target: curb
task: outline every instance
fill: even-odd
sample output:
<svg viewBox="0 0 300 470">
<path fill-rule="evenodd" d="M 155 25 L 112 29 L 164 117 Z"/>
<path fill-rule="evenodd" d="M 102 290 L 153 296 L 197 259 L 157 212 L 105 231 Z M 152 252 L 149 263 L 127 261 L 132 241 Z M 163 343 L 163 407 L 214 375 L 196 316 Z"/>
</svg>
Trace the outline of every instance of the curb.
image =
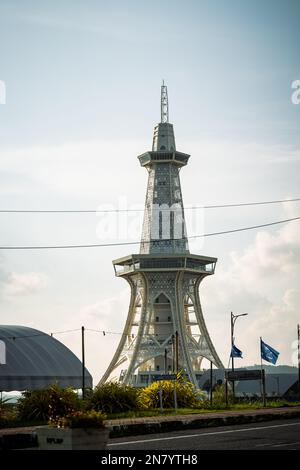
<svg viewBox="0 0 300 470">
<path fill-rule="evenodd" d="M 166 419 L 146 420 L 139 422 L 137 418 L 133 423 L 127 422 L 115 424 L 111 421 L 107 422 L 106 425 L 110 432 L 109 437 L 114 438 L 129 436 L 168 432 L 191 429 L 198 429 L 210 427 L 227 426 L 253 423 L 269 421 L 277 419 L 288 419 L 300 417 L 300 406 L 297 410 L 284 410 L 280 409 L 276 410 L 262 410 L 262 412 L 233 414 L 222 413 L 222 416 L 215 416 L 187 415 L 180 417 Z"/>
<path fill-rule="evenodd" d="M 109 432 L 109 439 L 130 436 L 169 432 L 192 429 L 200 429 L 214 427 L 246 424 L 263 422 L 281 419 L 285 419 L 300 418 L 300 406 L 291 408 L 264 409 L 258 410 L 218 412 L 172 416 L 166 416 L 130 419 L 110 420 L 105 421 L 105 425 Z M 38 446 L 35 426 L 32 427 L 0 429 L 0 450 L 19 449 L 29 449 L 36 450 Z"/>
</svg>

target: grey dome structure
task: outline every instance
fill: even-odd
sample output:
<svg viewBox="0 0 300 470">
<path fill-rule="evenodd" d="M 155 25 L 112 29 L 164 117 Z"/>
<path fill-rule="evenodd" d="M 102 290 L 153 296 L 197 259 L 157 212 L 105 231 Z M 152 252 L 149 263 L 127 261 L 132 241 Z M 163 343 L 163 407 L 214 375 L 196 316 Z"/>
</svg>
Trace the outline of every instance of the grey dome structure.
<svg viewBox="0 0 300 470">
<path fill-rule="evenodd" d="M 71 386 L 77 389 L 82 388 L 82 364 L 75 354 L 59 341 L 53 337 L 41 331 L 31 328 L 23 326 L 7 325 L 0 325 L 0 391 L 17 391 L 41 389 L 55 383 L 63 387 Z M 85 387 L 92 388 L 92 376 L 85 368 Z"/>
</svg>

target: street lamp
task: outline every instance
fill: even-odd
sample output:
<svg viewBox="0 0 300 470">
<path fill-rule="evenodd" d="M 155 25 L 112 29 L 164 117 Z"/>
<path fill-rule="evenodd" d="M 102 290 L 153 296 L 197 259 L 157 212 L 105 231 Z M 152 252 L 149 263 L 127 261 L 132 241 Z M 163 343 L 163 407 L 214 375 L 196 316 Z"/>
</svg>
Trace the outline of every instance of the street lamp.
<svg viewBox="0 0 300 470">
<path fill-rule="evenodd" d="M 237 319 L 238 318 L 242 316 L 246 316 L 249 314 L 247 313 L 246 313 L 235 315 L 231 311 L 231 350 L 232 368 L 232 372 L 234 372 L 234 357 L 232 353 L 234 344 L 234 329 L 235 323 Z M 234 398 L 235 387 L 235 383 L 233 380 L 232 385 L 233 396 Z"/>
</svg>

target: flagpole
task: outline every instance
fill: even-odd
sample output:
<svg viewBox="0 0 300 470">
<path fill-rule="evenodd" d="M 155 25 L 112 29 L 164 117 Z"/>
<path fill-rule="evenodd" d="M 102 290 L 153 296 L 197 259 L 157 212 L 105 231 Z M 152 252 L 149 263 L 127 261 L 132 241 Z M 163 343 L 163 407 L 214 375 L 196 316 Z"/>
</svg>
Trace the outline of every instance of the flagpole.
<svg viewBox="0 0 300 470">
<path fill-rule="evenodd" d="M 299 401 L 300 399 L 300 326 L 298 323 L 297 327 L 298 339 L 298 381 L 299 397 Z"/>
<path fill-rule="evenodd" d="M 260 337 L 260 349 L 261 367 L 261 394 L 263 402 L 263 405 L 265 408 L 266 404 L 266 398 L 265 381 L 265 375 L 263 370 L 262 355 L 262 337 Z"/>
<path fill-rule="evenodd" d="M 261 366 L 261 372 L 262 370 L 262 355 L 261 351 L 262 347 L 261 349 L 262 341 L 262 337 L 260 337 L 260 352 Z"/>
<path fill-rule="evenodd" d="M 262 337 L 260 337 L 260 353 L 261 369 L 261 380 L 260 384 L 261 392 L 261 396 L 263 396 L 262 378 L 262 374 L 263 374 L 262 370 L 263 366 L 262 359 Z"/>
</svg>

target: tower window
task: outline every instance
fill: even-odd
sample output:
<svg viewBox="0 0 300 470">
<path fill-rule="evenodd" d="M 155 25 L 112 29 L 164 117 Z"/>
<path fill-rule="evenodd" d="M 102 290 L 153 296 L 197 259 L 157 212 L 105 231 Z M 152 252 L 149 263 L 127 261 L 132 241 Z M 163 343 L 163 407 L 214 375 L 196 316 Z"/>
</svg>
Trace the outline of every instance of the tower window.
<svg viewBox="0 0 300 470">
<path fill-rule="evenodd" d="M 157 372 L 158 371 L 160 370 L 160 366 L 158 364 L 156 367 Z"/>
<path fill-rule="evenodd" d="M 159 318 L 160 317 L 156 316 L 156 322 L 159 322 Z"/>
<path fill-rule="evenodd" d="M 160 149 L 161 150 L 166 150 L 166 147 L 165 146 L 161 146 Z"/>
</svg>

